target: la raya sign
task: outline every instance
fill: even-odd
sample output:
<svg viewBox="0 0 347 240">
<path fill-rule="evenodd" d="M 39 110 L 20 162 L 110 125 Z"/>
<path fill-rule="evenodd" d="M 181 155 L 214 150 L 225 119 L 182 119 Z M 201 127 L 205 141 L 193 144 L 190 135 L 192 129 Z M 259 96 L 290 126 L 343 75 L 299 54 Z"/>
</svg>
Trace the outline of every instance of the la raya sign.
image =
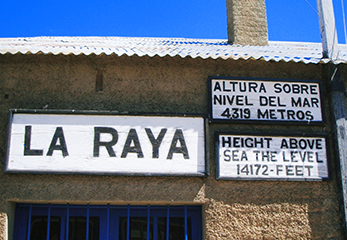
<svg viewBox="0 0 347 240">
<path fill-rule="evenodd" d="M 137 175 L 193 175 L 202 176 L 206 175 L 205 162 L 205 154 L 204 117 L 154 116 L 108 115 L 99 114 L 53 113 L 16 112 L 12 111 L 11 118 L 6 172 L 56 173 L 75 173 Z"/>
<path fill-rule="evenodd" d="M 211 121 L 230 122 L 247 121 L 280 122 L 303 123 L 323 123 L 321 92 L 320 82 L 314 81 L 279 80 L 263 79 L 227 78 L 215 77 L 209 77 L 210 95 L 210 113 L 209 117 Z"/>
</svg>

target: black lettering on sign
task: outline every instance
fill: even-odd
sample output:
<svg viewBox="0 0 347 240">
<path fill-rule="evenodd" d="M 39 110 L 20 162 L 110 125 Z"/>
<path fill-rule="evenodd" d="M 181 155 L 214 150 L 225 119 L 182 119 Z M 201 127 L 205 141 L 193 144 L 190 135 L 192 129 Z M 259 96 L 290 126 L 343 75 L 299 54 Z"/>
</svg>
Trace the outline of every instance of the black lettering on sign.
<svg viewBox="0 0 347 240">
<path fill-rule="evenodd" d="M 267 108 L 263 113 L 261 110 L 262 109 L 257 109 L 257 113 L 258 113 L 257 115 L 258 119 L 262 119 L 266 118 L 264 119 L 269 119 L 269 113 Z"/>
<path fill-rule="evenodd" d="M 286 110 L 284 109 L 277 109 L 277 113 L 278 111 L 281 115 L 280 119 L 284 119 L 284 114 Z"/>
<path fill-rule="evenodd" d="M 247 155 L 245 151 L 242 151 L 241 160 L 242 161 L 248 161 L 248 159 Z"/>
<path fill-rule="evenodd" d="M 281 101 L 280 97 L 272 96 L 259 96 L 259 102 L 260 106 L 272 106 L 274 107 L 278 106 L 285 107 L 286 105 L 281 103 Z"/>
<path fill-rule="evenodd" d="M 66 143 L 62 127 L 57 127 L 55 133 L 53 137 L 49 148 L 47 154 L 47 156 L 52 156 L 54 150 L 58 150 L 62 151 L 62 155 L 65 157 L 69 155 L 68 152 Z M 59 139 L 60 144 L 58 146 L 57 142 Z"/>
<path fill-rule="evenodd" d="M 232 95 L 230 98 L 230 95 L 223 95 L 223 105 L 226 105 L 228 103 L 229 105 L 233 105 L 235 99 L 235 95 Z"/>
<path fill-rule="evenodd" d="M 225 161 L 229 162 L 231 159 L 229 152 L 230 154 L 230 150 L 225 150 L 224 153 L 224 158 L 225 156 L 224 161 Z"/>
<path fill-rule="evenodd" d="M 228 145 L 228 147 L 232 147 L 231 142 L 231 137 L 222 137 L 222 147 L 226 147 L 224 146 Z"/>
<path fill-rule="evenodd" d="M 296 176 L 304 176 L 304 173 L 303 170 L 304 172 L 303 168 L 305 167 L 298 165 L 296 165 L 295 168 Z"/>
<path fill-rule="evenodd" d="M 275 111 L 275 109 L 271 109 L 269 110 L 270 114 L 270 119 L 277 119 Z"/>
<path fill-rule="evenodd" d="M 288 165 L 284 168 L 286 168 L 286 175 L 289 176 L 294 176 L 294 166 L 292 165 Z"/>
<path fill-rule="evenodd" d="M 303 120 L 305 117 L 305 113 L 303 111 L 299 110 L 298 112 L 297 110 L 296 116 L 299 120 Z"/>
<path fill-rule="evenodd" d="M 304 138 L 297 140 L 299 139 L 293 138 L 289 138 L 287 142 L 287 139 L 283 138 L 281 142 L 281 148 L 299 149 L 308 149 L 306 148 L 313 149 L 323 149 L 322 143 L 322 139 L 304 139 Z"/>
<path fill-rule="evenodd" d="M 318 152 L 315 153 L 316 157 L 316 162 L 321 163 L 325 162 L 324 161 L 319 159 L 319 155 Z"/>
<path fill-rule="evenodd" d="M 213 98 L 213 104 L 215 105 L 219 104 L 220 105 L 228 105 L 233 106 L 231 105 L 244 106 L 251 106 L 254 104 L 249 101 L 248 96 L 238 95 L 214 95 Z"/>
<path fill-rule="evenodd" d="M 312 111 L 306 111 L 306 120 L 309 120 L 310 121 L 314 119 L 314 117 L 311 112 Z"/>
<path fill-rule="evenodd" d="M 310 88 L 310 93 L 313 94 L 317 95 L 318 94 L 317 85 L 311 85 Z"/>
<path fill-rule="evenodd" d="M 277 176 L 280 175 L 280 172 L 283 172 L 283 165 L 276 165 L 276 174 Z"/>
<path fill-rule="evenodd" d="M 220 105 L 224 104 L 222 102 L 222 95 L 216 96 L 217 95 L 212 96 L 214 97 L 214 103 L 212 104 L 217 105 L 217 101 L 219 105 Z"/>
<path fill-rule="evenodd" d="M 220 82 L 216 82 L 215 86 L 213 91 L 218 91 L 216 90 L 221 91 L 222 91 L 221 87 L 219 83 Z"/>
<path fill-rule="evenodd" d="M 311 169 L 313 169 L 313 166 L 304 166 L 307 170 L 308 177 L 309 176 L 311 176 Z"/>
<path fill-rule="evenodd" d="M 113 146 L 117 143 L 118 139 L 118 134 L 117 130 L 112 128 L 106 127 L 94 127 L 94 143 L 93 156 L 95 157 L 99 157 L 99 152 L 100 146 L 102 146 L 106 147 L 107 150 L 110 157 L 116 157 L 116 155 L 112 147 Z M 100 134 L 103 134 L 101 133 L 107 134 L 111 134 L 112 138 L 113 139 L 109 142 L 100 142 Z"/>
<path fill-rule="evenodd" d="M 30 149 L 31 145 L 31 134 L 32 126 L 28 125 L 29 126 L 25 126 L 25 130 L 24 145 L 24 156 L 42 156 L 43 154 L 43 150 L 35 149 Z"/>
<path fill-rule="evenodd" d="M 295 111 L 291 110 L 288 110 L 287 113 L 287 117 L 288 119 L 292 119 L 295 120 Z"/>
<path fill-rule="evenodd" d="M 185 159 L 189 159 L 189 156 L 187 147 L 182 130 L 180 129 L 176 129 L 168 154 L 167 159 L 172 159 L 173 155 L 173 153 L 179 153 L 183 154 L 184 158 Z M 177 143 L 180 142 L 180 147 L 177 146 Z"/>
<path fill-rule="evenodd" d="M 247 155 L 245 151 L 242 151 L 242 152 L 240 157 L 239 150 L 232 150 L 232 161 L 248 161 Z"/>
<path fill-rule="evenodd" d="M 273 85 L 275 89 L 274 92 L 276 93 L 280 93 L 284 92 L 285 93 L 302 94 L 306 94 L 317 95 L 318 93 L 318 88 L 317 90 L 318 85 L 311 85 L 309 86 L 305 84 L 295 84 L 297 83 L 289 84 L 287 83 L 282 85 L 281 83 L 277 83 Z"/>
<path fill-rule="evenodd" d="M 257 92 L 257 89 L 256 89 L 258 86 L 259 85 L 255 82 L 250 82 L 249 85 L 249 91 L 250 93 L 252 88 L 254 91 L 255 92 Z"/>
<path fill-rule="evenodd" d="M 231 150 L 225 150 L 224 153 L 224 161 L 228 161 L 227 162 L 231 161 L 232 158 L 232 161 L 248 161 L 248 159 L 247 155 L 245 151 L 242 151 L 241 156 L 237 153 L 239 153 L 239 150 L 235 150 L 229 151 Z M 230 154 L 231 152 L 231 156 Z"/>
<path fill-rule="evenodd" d="M 253 92 L 258 93 L 256 92 L 263 93 L 267 93 L 264 83 L 257 84 L 259 83 L 255 82 L 241 82 L 229 81 L 231 82 L 222 81 L 221 83 L 217 81 L 213 87 L 213 91 L 216 92 L 216 91 L 225 92 L 237 92 L 235 91 L 244 92 Z"/>
<path fill-rule="evenodd" d="M 259 91 L 259 93 L 263 92 L 266 93 L 266 89 L 264 83 L 261 83 Z"/>
<path fill-rule="evenodd" d="M 137 133 L 135 129 L 130 129 L 121 155 L 121 158 L 126 158 L 126 157 L 129 152 L 132 153 L 137 153 L 137 157 L 139 158 L 143 158 L 144 157 L 139 140 Z M 131 146 L 132 141 L 134 144 L 134 146 Z"/>
<path fill-rule="evenodd" d="M 152 145 L 152 158 L 159 158 L 159 148 L 165 135 L 167 131 L 167 129 L 165 128 L 161 129 L 161 130 L 157 138 L 154 137 L 152 132 L 150 128 L 145 128 L 145 130 L 150 141 Z"/>
<path fill-rule="evenodd" d="M 225 83 L 225 81 L 223 81 L 223 91 L 230 92 L 231 90 L 226 88 Z M 235 91 L 235 90 L 234 89 L 234 91 Z"/>
<path fill-rule="evenodd" d="M 319 107 L 319 99 L 317 98 L 310 98 L 310 99 L 305 97 L 303 98 L 299 97 L 295 98 L 296 97 L 291 97 L 292 108 L 293 107 Z"/>
<path fill-rule="evenodd" d="M 277 93 L 281 93 L 282 89 L 281 88 L 281 84 L 280 83 L 276 83 L 275 85 L 274 83 L 274 88 L 275 88 L 274 92 Z"/>
</svg>

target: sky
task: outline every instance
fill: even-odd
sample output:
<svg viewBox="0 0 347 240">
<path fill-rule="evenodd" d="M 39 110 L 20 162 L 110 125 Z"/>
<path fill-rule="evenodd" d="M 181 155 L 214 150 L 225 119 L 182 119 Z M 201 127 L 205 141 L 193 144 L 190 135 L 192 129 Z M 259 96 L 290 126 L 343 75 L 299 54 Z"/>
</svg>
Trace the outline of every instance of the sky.
<svg viewBox="0 0 347 240">
<path fill-rule="evenodd" d="M 97 0 L 20 0 L 0 0 L 1 5 L 0 24 L 0 37 L 25 37 L 48 36 L 109 36 L 132 37 L 177 37 L 207 39 L 227 39 L 226 0 Z M 265 0 L 267 11 L 269 41 L 321 42 L 320 36 L 316 0 Z M 341 0 L 333 0 L 335 12 L 335 18 L 339 43 L 345 43 L 345 36 Z M 347 10 L 347 0 L 345 0 L 344 9 Z"/>
</svg>

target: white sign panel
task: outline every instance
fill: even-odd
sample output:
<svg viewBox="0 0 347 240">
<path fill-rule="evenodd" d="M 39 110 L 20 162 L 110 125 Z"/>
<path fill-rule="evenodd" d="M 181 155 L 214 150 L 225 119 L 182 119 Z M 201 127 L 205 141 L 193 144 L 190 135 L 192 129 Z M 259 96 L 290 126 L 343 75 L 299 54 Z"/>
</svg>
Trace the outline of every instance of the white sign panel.
<svg viewBox="0 0 347 240">
<path fill-rule="evenodd" d="M 14 113 L 10 127 L 8 155 L 6 171 L 11 172 L 41 172 L 64 173 L 123 174 L 156 175 L 205 175 L 205 150 L 204 119 L 200 117 L 165 117 L 143 116 L 99 115 Z"/>
<path fill-rule="evenodd" d="M 238 121 L 268 121 L 291 122 L 314 122 L 318 123 L 323 121 L 322 110 L 322 105 L 320 93 L 320 86 L 318 82 L 281 81 L 265 80 L 223 79 L 212 79 L 210 81 L 210 99 L 211 111 L 210 115 L 211 120 Z"/>
<path fill-rule="evenodd" d="M 222 179 L 266 180 L 322 180 L 328 178 L 328 166 L 326 146 L 326 139 L 323 137 L 299 137 L 277 136 L 260 136 L 220 134 L 218 138 L 218 159 L 217 178 Z"/>
</svg>

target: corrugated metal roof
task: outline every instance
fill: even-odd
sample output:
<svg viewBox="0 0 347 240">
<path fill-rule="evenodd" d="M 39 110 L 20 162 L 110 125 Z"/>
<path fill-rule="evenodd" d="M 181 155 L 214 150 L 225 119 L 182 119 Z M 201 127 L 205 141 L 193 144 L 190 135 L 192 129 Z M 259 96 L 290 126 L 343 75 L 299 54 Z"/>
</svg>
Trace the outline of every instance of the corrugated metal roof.
<svg viewBox="0 0 347 240">
<path fill-rule="evenodd" d="M 289 61 L 309 63 L 326 63 L 330 61 L 329 59 L 322 59 L 322 48 L 321 43 L 280 42 L 269 42 L 269 46 L 249 46 L 233 45 L 227 44 L 227 40 L 217 39 L 200 39 L 178 38 L 148 38 L 126 37 L 33 37 L 31 38 L 0 38 L 0 54 L 15 54 L 19 53 L 24 54 L 62 54 L 67 55 L 71 54 L 78 55 L 82 54 L 87 55 L 92 54 L 99 55 L 103 54 L 110 55 L 114 54 L 119 56 L 126 55 L 130 56 L 135 55 L 140 56 L 158 56 L 162 57 L 167 56 L 178 56 L 182 57 L 222 59 L 257 59 L 262 59 L 266 61 Z M 347 63 L 347 45 L 339 45 L 339 60 L 333 63 Z"/>
</svg>

